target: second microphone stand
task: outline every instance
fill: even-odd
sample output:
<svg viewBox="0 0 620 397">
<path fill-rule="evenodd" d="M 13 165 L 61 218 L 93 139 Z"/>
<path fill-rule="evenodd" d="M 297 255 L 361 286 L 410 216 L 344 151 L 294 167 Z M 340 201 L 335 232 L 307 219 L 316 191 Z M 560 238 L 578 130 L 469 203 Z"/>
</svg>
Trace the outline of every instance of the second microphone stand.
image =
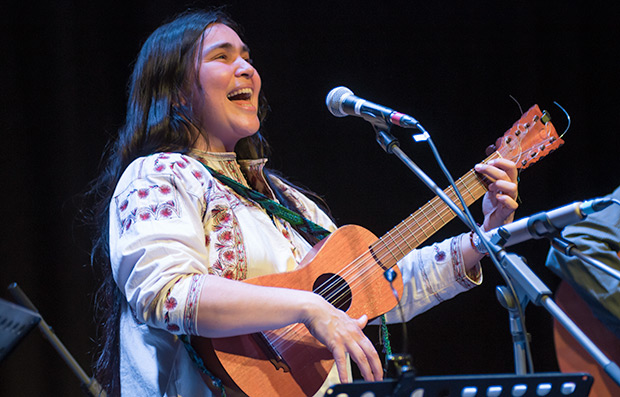
<svg viewBox="0 0 620 397">
<path fill-rule="evenodd" d="M 527 335 L 521 332 L 517 327 L 513 326 L 512 312 L 516 305 L 520 305 L 523 310 L 529 301 L 543 307 L 572 335 L 616 383 L 620 386 L 620 368 L 604 354 L 566 314 L 554 301 L 551 297 L 551 292 L 543 282 L 533 273 L 520 256 L 505 252 L 503 246 L 510 237 L 509 233 L 504 228 L 502 233 L 498 234 L 500 241 L 494 241 L 490 243 L 492 252 L 498 258 L 503 269 L 513 282 L 517 293 L 516 297 L 509 294 L 503 289 L 497 294 L 500 301 L 511 303 L 507 308 L 511 314 L 511 331 L 513 331 L 513 338 L 515 357 L 515 366 L 517 374 L 524 373 L 525 367 L 525 359 L 522 347 Z M 560 231 L 552 227 L 547 236 L 552 241 L 560 235 Z M 546 223 L 551 226 L 551 221 Z"/>
</svg>

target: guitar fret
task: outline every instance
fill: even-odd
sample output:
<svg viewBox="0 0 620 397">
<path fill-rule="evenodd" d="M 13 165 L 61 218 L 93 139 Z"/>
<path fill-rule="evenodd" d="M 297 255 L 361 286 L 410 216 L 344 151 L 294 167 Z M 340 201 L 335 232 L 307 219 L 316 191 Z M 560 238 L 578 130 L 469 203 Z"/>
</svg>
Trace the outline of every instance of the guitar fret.
<svg viewBox="0 0 620 397">
<path fill-rule="evenodd" d="M 390 238 L 396 247 L 401 253 L 402 254 L 401 258 L 405 256 L 405 254 L 402 250 L 399 245 L 394 239 L 392 235 L 392 232 L 387 233 L 387 234 Z M 398 260 L 394 254 L 391 252 L 394 250 L 389 250 L 392 255 L 396 260 L 397 262 Z"/>
<path fill-rule="evenodd" d="M 412 220 L 415 222 L 421 232 L 424 233 L 424 234 L 426 238 L 430 237 L 424 230 L 424 229 L 417 220 L 416 218 L 415 220 L 415 214 L 413 214 Z"/>
<path fill-rule="evenodd" d="M 446 223 L 443 219 L 442 215 L 441 214 L 437 209 L 431 200 L 430 202 L 429 200 L 429 204 L 430 206 L 435 212 L 439 217 L 439 218 L 443 224 L 442 226 L 446 224 Z"/>
<path fill-rule="evenodd" d="M 416 232 L 413 232 L 409 226 L 409 223 L 407 219 L 400 223 L 402 223 L 404 224 L 410 234 L 410 237 L 412 237 L 415 239 L 415 243 L 413 247 L 408 244 L 408 246 L 412 249 L 413 249 L 418 246 L 421 242 L 418 239 L 415 233 Z"/>
<path fill-rule="evenodd" d="M 462 183 L 462 187 L 459 189 L 462 190 L 464 188 L 467 192 L 473 198 L 475 197 L 473 193 L 471 191 L 468 185 L 464 183 Z M 466 202 L 468 201 L 466 200 L 465 200 Z"/>
<path fill-rule="evenodd" d="M 423 212 L 423 215 L 426 219 L 430 225 L 434 230 L 435 232 L 439 229 L 435 228 L 435 227 L 433 223 L 429 218 L 426 213 L 427 212 Z"/>
<path fill-rule="evenodd" d="M 416 247 L 412 247 L 409 242 L 406 234 L 404 237 L 400 230 L 399 230 L 398 234 L 407 246 L 408 250 L 412 250 Z M 400 226 L 403 224 L 409 233 L 410 231 L 408 227 L 404 221 L 402 221 L 398 226 L 397 224 L 397 229 L 400 229 Z M 407 254 L 405 252 L 403 256 Z"/>
</svg>

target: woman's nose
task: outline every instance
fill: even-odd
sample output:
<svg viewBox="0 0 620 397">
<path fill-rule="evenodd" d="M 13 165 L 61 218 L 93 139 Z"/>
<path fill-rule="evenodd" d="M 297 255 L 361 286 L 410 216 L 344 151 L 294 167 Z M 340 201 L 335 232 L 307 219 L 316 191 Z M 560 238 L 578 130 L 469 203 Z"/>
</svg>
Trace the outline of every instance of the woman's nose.
<svg viewBox="0 0 620 397">
<path fill-rule="evenodd" d="M 237 61 L 238 66 L 236 70 L 235 75 L 239 77 L 243 77 L 252 78 L 254 74 L 256 71 L 252 64 L 250 63 L 246 60 L 240 57 L 239 57 Z"/>
</svg>

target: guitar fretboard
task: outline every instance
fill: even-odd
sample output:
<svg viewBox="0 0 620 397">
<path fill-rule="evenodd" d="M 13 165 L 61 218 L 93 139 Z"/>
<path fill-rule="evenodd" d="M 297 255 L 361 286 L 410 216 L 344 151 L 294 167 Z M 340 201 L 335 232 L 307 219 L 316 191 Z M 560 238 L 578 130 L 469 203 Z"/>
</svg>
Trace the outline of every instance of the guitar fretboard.
<svg viewBox="0 0 620 397">
<path fill-rule="evenodd" d="M 419 246 L 450 221 L 457 216 L 440 197 L 436 196 L 389 231 L 369 247 L 373 255 L 384 268 L 391 268 L 408 253 Z M 471 170 L 454 182 L 468 206 L 484 195 L 487 191 L 487 186 L 482 178 L 473 170 Z M 459 208 L 463 208 L 454 189 L 450 186 L 443 191 Z M 482 162 L 486 163 L 502 156 L 497 152 L 495 152 Z"/>
</svg>

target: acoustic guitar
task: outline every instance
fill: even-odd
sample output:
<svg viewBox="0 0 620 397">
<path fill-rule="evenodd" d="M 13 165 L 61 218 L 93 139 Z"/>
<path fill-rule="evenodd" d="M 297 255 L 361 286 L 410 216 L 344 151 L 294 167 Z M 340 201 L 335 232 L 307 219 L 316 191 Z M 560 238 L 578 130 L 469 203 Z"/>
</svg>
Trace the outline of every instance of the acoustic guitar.
<svg viewBox="0 0 620 397">
<path fill-rule="evenodd" d="M 397 302 L 384 275 L 385 270 L 394 268 L 398 276 L 394 283 L 398 296 L 402 296 L 403 284 L 396 263 L 454 218 L 455 214 L 441 199 L 435 197 L 380 238 L 360 226 L 350 225 L 341 227 L 314 247 L 306 256 L 297 270 L 244 280 L 251 284 L 314 291 L 355 319 L 365 314 L 372 319 L 387 312 L 396 306 Z M 312 336 L 303 324 L 292 324 L 284 328 L 236 337 L 218 338 L 192 337 L 192 344 L 212 373 L 223 381 L 228 395 L 273 396 L 310 396 L 317 392 L 333 366 L 334 360 L 327 348 Z M 487 151 L 488 158 L 483 162 L 502 157 L 512 160 L 520 170 L 527 168 L 563 144 L 547 114 L 534 105 Z M 488 185 L 473 169 L 455 182 L 468 206 L 485 194 Z M 444 191 L 452 201 L 462 208 L 453 189 L 449 187 Z M 211 380 L 203 376 L 210 387 Z"/>
</svg>

